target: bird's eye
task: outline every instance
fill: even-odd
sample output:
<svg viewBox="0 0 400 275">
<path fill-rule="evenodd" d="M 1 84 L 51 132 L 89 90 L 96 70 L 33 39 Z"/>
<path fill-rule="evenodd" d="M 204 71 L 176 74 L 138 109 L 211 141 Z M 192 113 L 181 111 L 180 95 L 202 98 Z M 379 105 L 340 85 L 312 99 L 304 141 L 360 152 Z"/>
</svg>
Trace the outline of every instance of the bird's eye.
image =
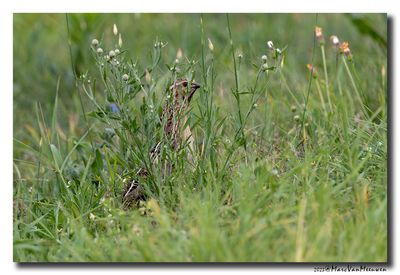
<svg viewBox="0 0 400 275">
<path fill-rule="evenodd" d="M 183 84 L 183 87 L 187 87 L 187 82 L 183 82 L 182 86 Z"/>
</svg>

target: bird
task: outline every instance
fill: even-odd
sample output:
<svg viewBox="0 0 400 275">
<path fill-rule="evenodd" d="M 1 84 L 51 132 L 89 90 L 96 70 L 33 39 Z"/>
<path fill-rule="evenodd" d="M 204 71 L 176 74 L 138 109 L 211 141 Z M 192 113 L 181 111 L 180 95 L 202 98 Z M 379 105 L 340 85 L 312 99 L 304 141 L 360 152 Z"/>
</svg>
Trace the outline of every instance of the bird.
<svg viewBox="0 0 400 275">
<path fill-rule="evenodd" d="M 163 131 L 164 129 L 165 140 L 157 142 L 150 151 L 150 160 L 154 163 L 158 162 L 162 146 L 166 139 L 168 142 L 170 142 L 171 150 L 178 151 L 183 147 L 188 146 L 190 149 L 190 153 L 194 151 L 194 140 L 189 125 L 187 125 L 188 113 L 191 101 L 196 91 L 200 88 L 200 84 L 194 81 L 189 81 L 185 78 L 181 78 L 174 81 L 168 90 L 168 94 L 164 103 L 160 119 L 163 123 Z M 125 185 L 123 192 L 122 202 L 123 208 L 128 209 L 134 205 L 138 205 L 140 201 L 146 200 L 144 186 L 140 183 L 140 179 L 144 179 L 149 175 L 149 171 L 145 168 L 141 166 L 136 173 L 134 178 L 128 181 Z M 192 159 L 189 155 L 187 159 Z M 187 126 L 183 129 L 181 128 Z"/>
</svg>

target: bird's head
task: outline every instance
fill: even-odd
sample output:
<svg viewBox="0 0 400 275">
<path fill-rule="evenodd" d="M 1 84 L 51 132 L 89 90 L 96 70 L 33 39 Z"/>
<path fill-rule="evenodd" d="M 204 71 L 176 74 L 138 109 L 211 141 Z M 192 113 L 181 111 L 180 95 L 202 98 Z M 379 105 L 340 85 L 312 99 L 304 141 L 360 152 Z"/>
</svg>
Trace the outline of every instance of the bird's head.
<svg viewBox="0 0 400 275">
<path fill-rule="evenodd" d="M 173 95 L 175 99 L 187 101 L 189 104 L 194 94 L 199 87 L 200 89 L 200 84 L 194 81 L 188 81 L 187 79 L 183 78 L 184 79 L 179 79 L 174 82 L 171 86 L 170 89 L 173 93 Z"/>
</svg>

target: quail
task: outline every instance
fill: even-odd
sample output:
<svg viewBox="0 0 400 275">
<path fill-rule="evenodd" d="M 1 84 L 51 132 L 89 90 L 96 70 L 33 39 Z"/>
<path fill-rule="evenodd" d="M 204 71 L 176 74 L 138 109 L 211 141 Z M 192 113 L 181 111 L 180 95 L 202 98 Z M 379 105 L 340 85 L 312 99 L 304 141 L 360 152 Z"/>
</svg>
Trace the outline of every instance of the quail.
<svg viewBox="0 0 400 275">
<path fill-rule="evenodd" d="M 169 94 L 164 105 L 160 119 L 164 124 L 164 134 L 166 138 L 170 143 L 173 150 L 178 151 L 185 142 L 193 153 L 194 140 L 191 133 L 190 127 L 187 124 L 187 115 L 190 103 L 196 90 L 200 88 L 200 85 L 194 81 L 189 81 L 183 78 L 175 81 L 169 88 Z M 124 188 L 122 202 L 125 209 L 129 208 L 134 205 L 138 205 L 139 201 L 145 200 L 145 196 L 144 187 L 140 183 L 140 179 L 146 178 L 150 173 L 143 167 L 136 172 L 135 178 L 127 182 Z M 152 149 L 150 152 L 150 158 L 153 163 L 157 162 L 160 154 L 160 150 L 163 145 L 163 141 L 159 141 Z M 186 126 L 182 132 L 182 127 L 186 125 Z"/>
</svg>

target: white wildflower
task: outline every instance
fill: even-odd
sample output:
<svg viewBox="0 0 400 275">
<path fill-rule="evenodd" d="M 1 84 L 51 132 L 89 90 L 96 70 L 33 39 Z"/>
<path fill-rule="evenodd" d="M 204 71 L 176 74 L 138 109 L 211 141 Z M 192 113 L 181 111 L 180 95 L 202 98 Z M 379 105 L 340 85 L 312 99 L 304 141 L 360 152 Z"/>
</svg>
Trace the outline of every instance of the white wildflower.
<svg viewBox="0 0 400 275">
<path fill-rule="evenodd" d="M 262 60 L 265 64 L 267 61 L 267 56 L 265 55 L 262 56 Z"/>
<path fill-rule="evenodd" d="M 99 41 L 97 39 L 93 39 L 91 43 L 93 45 L 91 46 L 97 47 L 99 45 Z"/>
<path fill-rule="evenodd" d="M 126 74 L 125 73 L 122 77 L 123 82 L 124 81 L 128 81 L 129 80 L 129 76 Z"/>
<path fill-rule="evenodd" d="M 330 38 L 333 45 L 335 46 L 339 46 L 340 44 L 340 42 L 337 36 L 333 35 L 330 37 Z"/>
</svg>

